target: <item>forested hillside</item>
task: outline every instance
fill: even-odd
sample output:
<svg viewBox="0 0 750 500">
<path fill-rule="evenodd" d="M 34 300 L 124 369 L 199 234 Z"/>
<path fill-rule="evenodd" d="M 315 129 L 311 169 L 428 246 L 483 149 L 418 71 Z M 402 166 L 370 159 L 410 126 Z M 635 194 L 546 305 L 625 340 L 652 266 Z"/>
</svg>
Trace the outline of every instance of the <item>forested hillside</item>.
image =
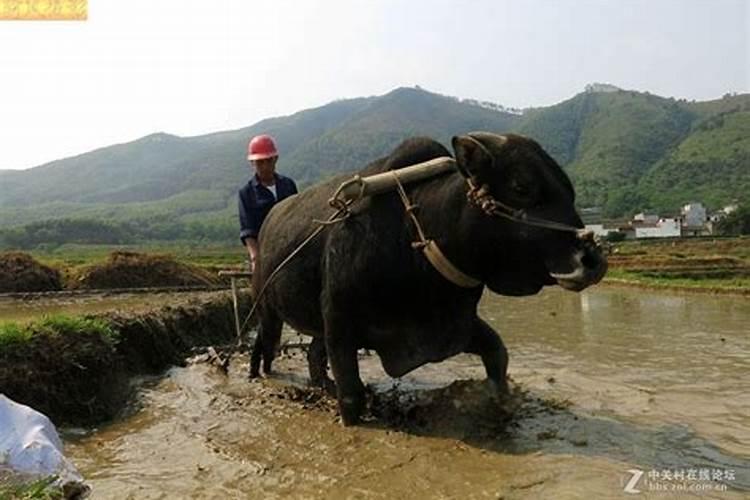
<svg viewBox="0 0 750 500">
<path fill-rule="evenodd" d="M 22 171 L 0 171 L 0 245 L 13 248 L 68 241 L 136 241 L 146 239 L 181 239 L 228 240 L 236 237 L 236 192 L 251 174 L 244 153 L 248 138 L 260 132 L 274 135 L 282 152 L 279 170 L 294 177 L 302 187 L 338 172 L 354 170 L 385 154 L 406 137 L 425 134 L 448 144 L 451 136 L 473 130 L 522 133 L 538 140 L 566 169 L 576 185 L 579 206 L 602 206 L 608 216 L 620 216 L 647 208 L 675 212 L 683 203 L 698 200 L 715 209 L 734 201 L 750 203 L 750 95 L 739 95 L 706 102 L 689 102 L 608 87 L 603 91 L 588 90 L 556 105 L 510 113 L 503 108 L 436 94 L 417 88 L 400 88 L 382 96 L 342 100 L 287 116 L 264 120 L 247 128 L 194 137 L 180 137 L 159 133 Z"/>
</svg>

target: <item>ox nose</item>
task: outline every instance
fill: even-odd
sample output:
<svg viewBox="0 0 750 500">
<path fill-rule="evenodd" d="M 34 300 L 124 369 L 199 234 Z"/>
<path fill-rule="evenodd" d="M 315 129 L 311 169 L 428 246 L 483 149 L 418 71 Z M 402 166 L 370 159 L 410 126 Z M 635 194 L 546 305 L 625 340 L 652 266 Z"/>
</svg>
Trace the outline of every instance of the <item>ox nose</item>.
<svg viewBox="0 0 750 500">
<path fill-rule="evenodd" d="M 606 272 L 608 264 L 600 242 L 592 231 L 587 231 L 583 230 L 578 232 L 578 243 L 582 251 L 580 258 L 580 262 L 588 279 L 592 283 L 596 283 L 600 281 Z"/>
<path fill-rule="evenodd" d="M 572 270 L 568 272 L 551 272 L 550 275 L 557 280 L 559 284 L 565 288 L 572 290 L 581 290 L 588 286 L 599 282 L 605 274 L 607 269 L 607 261 L 602 250 L 601 246 L 595 237 L 593 232 L 583 230 L 579 232 L 575 241 L 575 251 L 571 257 Z"/>
</svg>

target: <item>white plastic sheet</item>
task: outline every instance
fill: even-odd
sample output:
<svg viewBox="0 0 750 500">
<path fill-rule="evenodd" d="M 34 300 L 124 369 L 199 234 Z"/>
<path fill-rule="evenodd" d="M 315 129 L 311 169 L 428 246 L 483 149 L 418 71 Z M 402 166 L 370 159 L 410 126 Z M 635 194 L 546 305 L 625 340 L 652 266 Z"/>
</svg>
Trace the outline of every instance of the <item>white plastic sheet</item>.
<svg viewBox="0 0 750 500">
<path fill-rule="evenodd" d="M 57 484 L 67 489 L 75 485 L 83 485 L 83 479 L 71 462 L 64 457 L 62 443 L 54 425 L 46 416 L 27 406 L 19 404 L 0 393 L 0 466 L 11 470 L 25 476 L 40 477 L 47 477 L 54 475 L 58 477 Z"/>
</svg>

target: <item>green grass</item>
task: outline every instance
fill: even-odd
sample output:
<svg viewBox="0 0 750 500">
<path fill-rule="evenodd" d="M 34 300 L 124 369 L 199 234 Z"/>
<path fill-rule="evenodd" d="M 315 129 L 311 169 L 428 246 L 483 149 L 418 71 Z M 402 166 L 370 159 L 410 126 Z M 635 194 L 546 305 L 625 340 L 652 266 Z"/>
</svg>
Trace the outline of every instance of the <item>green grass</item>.
<svg viewBox="0 0 750 500">
<path fill-rule="evenodd" d="M 6 481 L 0 481 L 0 500 L 10 499 L 19 500 L 50 500 L 63 499 L 63 492 L 59 487 L 54 485 L 57 478 L 56 476 L 49 476 L 29 483 L 13 484 L 2 484 Z"/>
<path fill-rule="evenodd" d="M 13 346 L 24 343 L 31 339 L 32 331 L 27 328 L 27 325 L 20 325 L 14 322 L 6 322 L 4 323 L 0 323 L 0 351 Z"/>
<path fill-rule="evenodd" d="M 35 336 L 72 336 L 84 334 L 97 334 L 111 344 L 115 344 L 119 338 L 117 333 L 105 320 L 60 314 L 46 316 L 30 323 L 4 322 L 0 324 L 0 353 L 7 349 L 11 349 L 15 346 L 28 342 Z"/>
<path fill-rule="evenodd" d="M 40 320 L 29 325 L 38 332 L 47 335 L 73 335 L 79 333 L 95 333 L 112 342 L 117 341 L 117 334 L 104 320 L 59 314 L 44 317 Z"/>
</svg>

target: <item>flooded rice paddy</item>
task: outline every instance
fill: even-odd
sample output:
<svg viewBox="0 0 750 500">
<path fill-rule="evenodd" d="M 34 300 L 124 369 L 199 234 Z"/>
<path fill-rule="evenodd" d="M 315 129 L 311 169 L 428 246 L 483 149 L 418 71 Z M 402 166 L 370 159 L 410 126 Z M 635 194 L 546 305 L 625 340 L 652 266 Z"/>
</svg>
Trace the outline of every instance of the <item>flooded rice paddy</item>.
<svg viewBox="0 0 750 500">
<path fill-rule="evenodd" d="M 66 451 L 94 489 L 94 498 L 524 498 L 632 498 L 637 490 L 643 498 L 747 498 L 750 491 L 750 301 L 744 298 L 678 294 L 602 287 L 578 294 L 551 289 L 535 297 L 519 299 L 485 295 L 480 314 L 501 333 L 508 349 L 514 395 L 508 402 L 494 402 L 485 391 L 480 358 L 466 354 L 420 368 L 398 381 L 384 375 L 376 355 L 361 357 L 363 378 L 373 389 L 372 416 L 360 427 L 342 428 L 332 400 L 306 387 L 305 353 L 293 348 L 277 361 L 273 378 L 247 382 L 247 357 L 237 356 L 227 378 L 209 364 L 199 362 L 169 370 L 165 376 L 140 380 L 139 394 L 119 420 L 94 430 L 65 429 Z"/>
</svg>

